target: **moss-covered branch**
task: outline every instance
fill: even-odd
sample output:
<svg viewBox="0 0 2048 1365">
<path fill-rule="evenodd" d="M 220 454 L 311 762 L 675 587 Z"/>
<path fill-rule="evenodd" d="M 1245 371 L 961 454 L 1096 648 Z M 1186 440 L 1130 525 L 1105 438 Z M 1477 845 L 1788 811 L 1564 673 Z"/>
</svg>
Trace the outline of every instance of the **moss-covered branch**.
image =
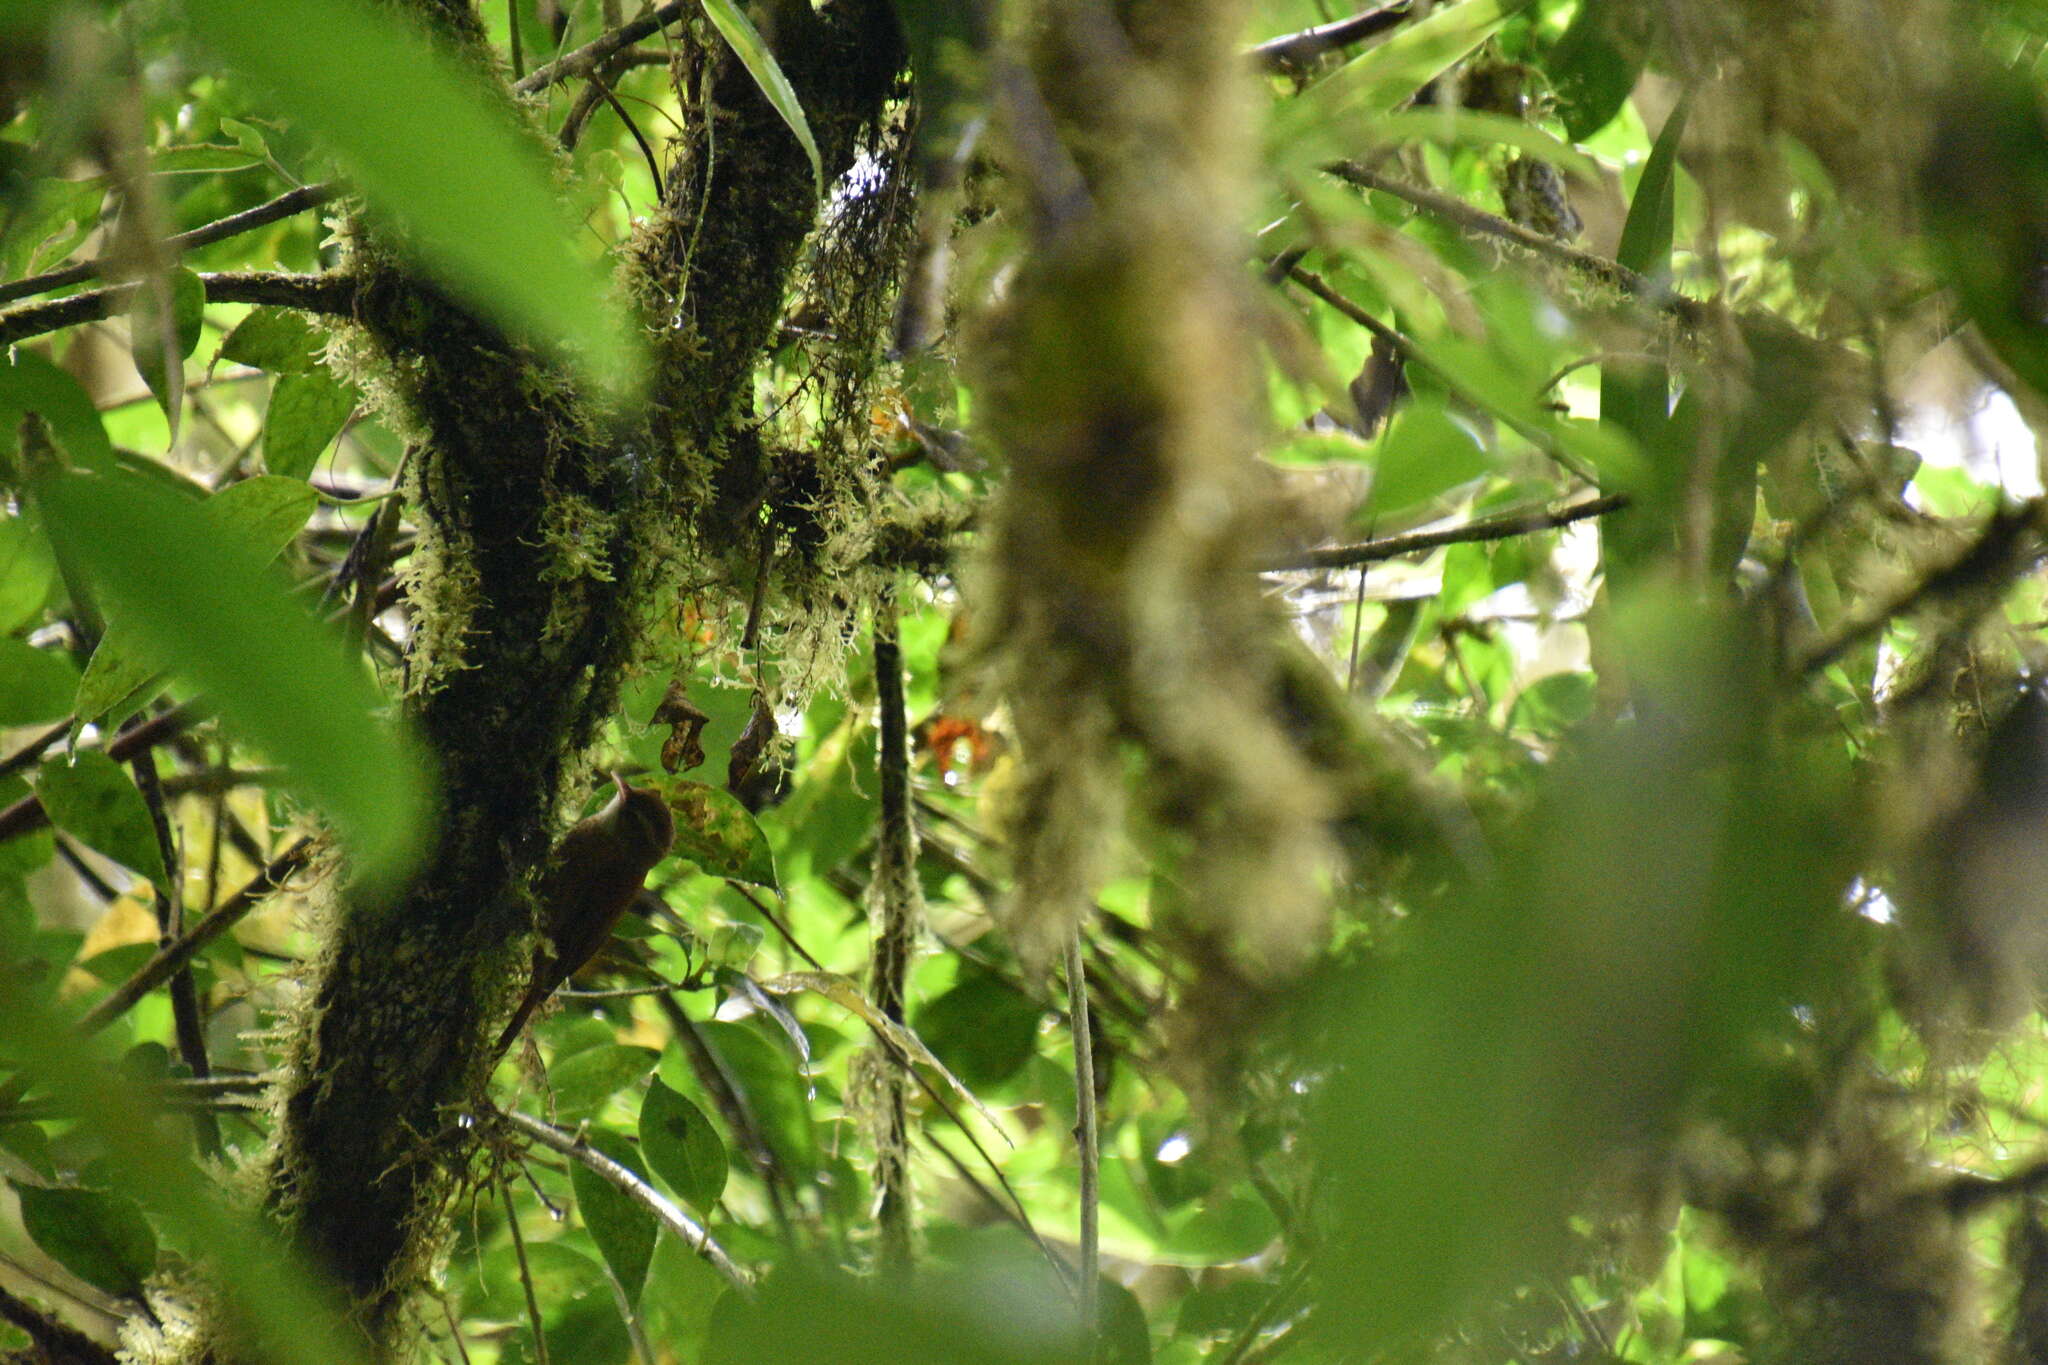
<svg viewBox="0 0 2048 1365">
<path fill-rule="evenodd" d="M 590 399 L 561 369 L 457 308 L 367 235 L 355 249 L 353 311 L 364 338 L 362 372 L 421 439 L 409 486 L 421 530 L 409 577 L 417 628 L 409 663 L 410 714 L 438 762 L 443 808 L 431 855 L 410 884 L 383 900 L 349 888 L 334 895 L 317 972 L 294 1037 L 269 1202 L 352 1297 L 372 1340 L 388 1351 L 400 1343 L 404 1307 L 444 1248 L 447 1214 L 474 1141 L 451 1117 L 488 1075 L 487 1041 L 517 986 L 532 912 L 528 888 L 551 848 L 561 807 L 612 709 L 654 586 L 675 571 L 676 528 L 702 510 L 690 492 L 736 455 L 755 365 L 773 330 L 790 270 L 817 217 L 811 169 L 786 128 L 715 39 L 693 45 L 678 67 L 710 74 L 709 116 L 675 147 L 668 201 L 620 267 L 659 351 L 651 409 L 630 412 Z M 887 4 L 862 0 L 783 24 L 776 41 L 835 175 L 852 159 L 855 131 L 876 119 L 899 61 Z M 471 44 L 478 40 L 466 9 L 431 16 Z"/>
</svg>

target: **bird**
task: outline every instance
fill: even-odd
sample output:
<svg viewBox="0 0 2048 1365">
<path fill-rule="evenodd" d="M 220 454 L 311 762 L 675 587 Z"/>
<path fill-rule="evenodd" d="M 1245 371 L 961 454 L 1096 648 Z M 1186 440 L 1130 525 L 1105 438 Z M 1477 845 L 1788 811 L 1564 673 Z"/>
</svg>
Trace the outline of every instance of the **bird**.
<svg viewBox="0 0 2048 1365">
<path fill-rule="evenodd" d="M 535 892 L 541 910 L 544 938 L 535 948 L 530 986 L 498 1040 L 493 1055 L 502 1054 L 543 1000 L 604 948 L 621 916 L 635 900 L 649 871 L 666 856 L 676 837 L 673 817 L 665 799 L 655 790 L 631 787 L 614 772 L 615 796 L 599 811 L 574 825 L 563 837 Z"/>
</svg>

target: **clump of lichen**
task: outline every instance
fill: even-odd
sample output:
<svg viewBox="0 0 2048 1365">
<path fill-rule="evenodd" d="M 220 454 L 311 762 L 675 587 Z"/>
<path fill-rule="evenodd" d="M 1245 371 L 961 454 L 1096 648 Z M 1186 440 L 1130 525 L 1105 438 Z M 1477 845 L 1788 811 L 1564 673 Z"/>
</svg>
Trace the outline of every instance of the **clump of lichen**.
<svg viewBox="0 0 2048 1365">
<path fill-rule="evenodd" d="M 1134 783 L 1153 849 L 1183 889 L 1181 923 L 1193 939 L 1219 943 L 1234 969 L 1262 975 L 1288 970 L 1318 941 L 1333 799 L 1278 717 L 1276 631 L 1249 569 L 1266 509 L 1253 477 L 1252 398 L 1234 206 L 1241 190 L 1240 76 L 1229 12 L 1173 18 L 1138 6 L 1118 38 L 1078 21 L 1049 24 L 1045 61 L 1062 70 L 1054 115 L 1083 190 L 1057 184 L 1036 152 L 1037 247 L 986 333 L 977 368 L 990 433 L 1010 464 L 984 571 L 989 608 L 977 624 L 1000 671 L 1027 767 L 1011 822 L 1019 879 L 1009 929 L 1026 957 L 1047 962 L 1089 904 L 1109 835 L 1118 830 L 1127 752 L 1143 758 Z"/>
<path fill-rule="evenodd" d="M 1945 0 L 1744 0 L 1735 4 L 1668 6 L 1671 50 L 1683 75 L 1700 83 L 1699 99 L 1688 131 L 1689 157 L 1708 182 L 1709 192 L 1768 229 L 1781 227 L 1792 182 L 1773 142 L 1779 133 L 1793 138 L 1824 168 L 1836 192 L 1879 222 L 1901 223 L 1912 197 L 1912 177 L 1931 145 L 1934 98 L 1948 77 L 1949 8 Z"/>
</svg>

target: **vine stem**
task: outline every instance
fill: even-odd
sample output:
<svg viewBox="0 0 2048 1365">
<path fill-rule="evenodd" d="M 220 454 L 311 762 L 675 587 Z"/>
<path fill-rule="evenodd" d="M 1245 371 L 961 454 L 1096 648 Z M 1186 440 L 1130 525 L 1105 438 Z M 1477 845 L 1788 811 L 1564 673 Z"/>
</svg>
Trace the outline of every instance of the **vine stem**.
<svg viewBox="0 0 2048 1365">
<path fill-rule="evenodd" d="M 904 1025 L 908 968 L 923 910 L 916 882 L 917 842 L 909 784 L 909 755 L 905 694 L 896 602 L 886 593 L 875 609 L 874 652 L 878 713 L 879 828 L 869 910 L 874 926 L 871 994 L 877 1008 L 894 1024 Z M 875 1177 L 879 1200 L 881 1258 L 885 1268 L 907 1272 L 914 1258 L 907 1105 L 909 1063 L 879 1038 L 882 1091 L 876 1123 Z"/>
<path fill-rule="evenodd" d="M 1070 1029 L 1075 1055 L 1074 1068 L 1077 1122 L 1074 1130 L 1079 1157 L 1080 1188 L 1079 1253 L 1077 1306 L 1092 1359 L 1098 1330 L 1099 1246 L 1099 1152 L 1091 1021 L 1088 1001 L 1081 925 L 1077 923 L 1069 932 L 1065 946 L 1065 965 L 1069 997 Z"/>
</svg>

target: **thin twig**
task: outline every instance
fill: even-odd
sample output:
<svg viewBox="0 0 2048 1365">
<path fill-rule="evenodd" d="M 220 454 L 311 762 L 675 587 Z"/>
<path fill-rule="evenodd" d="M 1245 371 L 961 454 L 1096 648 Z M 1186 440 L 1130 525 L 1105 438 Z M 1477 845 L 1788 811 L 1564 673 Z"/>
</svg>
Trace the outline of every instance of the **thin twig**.
<svg viewBox="0 0 2048 1365">
<path fill-rule="evenodd" d="M 171 977 L 207 945 L 238 922 L 307 860 L 314 841 L 304 836 L 270 861 L 258 874 L 174 942 L 163 947 L 133 974 L 80 1020 L 79 1031 L 89 1037 L 134 1006 L 144 995 Z"/>
<path fill-rule="evenodd" d="M 1085 1340 L 1090 1343 L 1089 1358 L 1093 1360 L 1098 1336 L 1099 1221 L 1099 1155 L 1092 1031 L 1089 1009 L 1081 924 L 1077 921 L 1067 936 L 1065 947 L 1071 1035 L 1075 1056 L 1074 1071 L 1077 1117 L 1075 1136 L 1079 1157 L 1080 1195 L 1078 1289 L 1077 1301 Z"/>
<path fill-rule="evenodd" d="M 1574 247 L 1473 206 L 1452 195 L 1381 174 L 1355 161 L 1340 161 L 1324 168 L 1331 174 L 1355 186 L 1384 192 L 1466 229 L 1499 238 L 1563 264 L 1656 307 L 1670 311 L 1691 326 L 1708 320 L 1709 306 L 1674 292 L 1665 282 L 1654 280 L 1613 260 Z"/>
<path fill-rule="evenodd" d="M 619 101 L 602 71 L 593 69 L 589 77 L 591 83 L 613 110 L 638 146 L 648 167 L 653 184 L 655 201 L 659 202 L 664 198 L 663 179 L 658 160 L 648 141 L 629 113 Z"/>
<path fill-rule="evenodd" d="M 511 1237 L 517 1260 L 531 1328 L 537 1365 L 548 1365 L 549 1359 L 543 1324 L 524 1241 L 510 1193 L 508 1182 L 500 1175 L 497 1184 L 505 1210 Z"/>
<path fill-rule="evenodd" d="M 646 1209 L 742 1292 L 752 1292 L 752 1279 L 710 1235 L 702 1225 L 632 1171 L 586 1143 L 580 1136 L 514 1110 L 497 1110 L 494 1116 L 506 1125 L 585 1167 Z"/>
<path fill-rule="evenodd" d="M 1340 568 L 1369 564 L 1455 544 L 1494 541 L 1558 528 L 1626 508 L 1630 501 L 1625 494 L 1611 494 L 1555 508 L 1537 507 L 1515 510 L 1445 528 L 1389 536 L 1356 543 L 1323 547 L 1261 563 L 1261 571 L 1299 571 Z"/>
</svg>

